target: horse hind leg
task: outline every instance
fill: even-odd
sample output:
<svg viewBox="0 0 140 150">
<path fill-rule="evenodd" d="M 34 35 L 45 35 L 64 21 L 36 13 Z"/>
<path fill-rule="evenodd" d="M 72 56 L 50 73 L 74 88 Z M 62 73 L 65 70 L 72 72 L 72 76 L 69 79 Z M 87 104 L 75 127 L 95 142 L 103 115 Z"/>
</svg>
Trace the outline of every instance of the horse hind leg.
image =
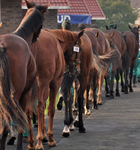
<svg viewBox="0 0 140 150">
<path fill-rule="evenodd" d="M 70 132 L 69 127 L 70 123 L 69 120 L 70 122 L 69 117 L 69 105 L 70 101 L 69 98 L 71 97 L 64 96 L 65 108 L 65 115 L 64 124 L 64 128 L 62 134 L 63 137 L 69 137 L 70 136 Z"/>
<path fill-rule="evenodd" d="M 109 76 L 108 75 L 104 77 L 105 81 L 105 97 L 110 97 L 109 88 L 108 81 L 109 83 Z"/>
<path fill-rule="evenodd" d="M 2 134 L 1 133 L 0 142 L 0 150 L 5 150 L 6 142 L 7 137 L 8 135 L 8 131 L 6 127 L 5 127 Z M 1 128 L 1 130 L 2 130 L 2 129 Z"/>
<path fill-rule="evenodd" d="M 70 93 L 70 97 L 69 110 L 69 121 L 70 122 L 69 125 L 70 123 L 69 128 L 70 131 L 74 131 L 75 129 L 73 122 L 72 109 L 73 100 L 73 96 L 71 92 Z"/>
<path fill-rule="evenodd" d="M 89 89 L 88 86 L 84 93 L 84 102 L 85 100 L 84 105 L 84 111 L 85 115 L 90 115 L 91 112 L 90 111 L 88 97 Z"/>
<path fill-rule="evenodd" d="M 119 89 L 119 75 L 120 69 L 117 69 L 116 76 L 115 74 L 116 80 L 116 96 L 120 97 L 118 96 L 120 96 Z"/>
<path fill-rule="evenodd" d="M 125 87 L 123 79 L 123 74 L 122 70 L 120 70 L 121 82 L 121 92 L 125 92 Z"/>
<path fill-rule="evenodd" d="M 101 96 L 102 86 L 104 78 L 104 77 L 101 73 L 99 79 L 98 88 L 97 99 L 97 103 L 98 105 L 102 105 L 102 100 Z"/>
<path fill-rule="evenodd" d="M 47 136 L 48 134 L 48 145 L 51 147 L 56 146 L 56 143 L 53 137 L 53 119 L 55 112 L 55 102 L 57 93 L 61 83 L 61 80 L 59 79 L 56 81 L 51 85 L 50 86 L 50 94 L 49 99 L 48 114 L 49 118 L 48 127 Z"/>
<path fill-rule="evenodd" d="M 29 133 L 28 142 L 29 142 L 28 146 L 28 150 L 35 150 L 35 142 L 34 144 L 35 140 L 33 134 L 32 125 L 31 121 L 32 115 L 32 111 L 31 111 L 27 114 L 28 118 L 28 121 L 29 119 L 28 124 L 28 129 Z"/>
</svg>

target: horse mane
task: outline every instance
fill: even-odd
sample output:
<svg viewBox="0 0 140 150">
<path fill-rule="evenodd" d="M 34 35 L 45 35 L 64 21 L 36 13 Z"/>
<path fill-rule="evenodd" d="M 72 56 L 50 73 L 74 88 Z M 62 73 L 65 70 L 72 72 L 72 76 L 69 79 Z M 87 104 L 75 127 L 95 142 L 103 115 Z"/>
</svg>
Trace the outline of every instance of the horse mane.
<svg viewBox="0 0 140 150">
<path fill-rule="evenodd" d="M 78 33 L 69 31 L 68 30 L 64 30 L 58 29 L 53 30 L 47 29 L 43 29 L 45 30 L 52 33 L 54 36 L 55 34 L 55 36 L 59 41 L 64 42 L 71 41 L 75 41 L 77 39 L 78 35 Z"/>
<path fill-rule="evenodd" d="M 36 29 L 42 26 L 43 15 L 42 14 L 38 9 L 35 9 L 29 17 L 18 27 L 16 31 L 13 32 L 13 34 L 17 35 L 23 38 L 24 39 L 30 35 L 30 34 L 34 33 Z"/>
</svg>

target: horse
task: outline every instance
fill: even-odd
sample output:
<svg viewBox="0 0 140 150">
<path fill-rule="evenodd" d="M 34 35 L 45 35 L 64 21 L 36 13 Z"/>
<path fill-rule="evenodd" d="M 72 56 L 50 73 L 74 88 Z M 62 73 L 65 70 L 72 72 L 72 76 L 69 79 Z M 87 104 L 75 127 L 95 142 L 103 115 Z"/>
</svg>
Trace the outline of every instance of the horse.
<svg viewBox="0 0 140 150">
<path fill-rule="evenodd" d="M 81 38 L 81 49 L 80 62 L 81 60 L 80 67 L 80 74 L 77 76 L 75 77 L 79 80 L 80 86 L 78 92 L 78 115 L 75 120 L 74 122 L 74 126 L 78 127 L 80 133 L 85 133 L 86 131 L 86 130 L 83 123 L 83 117 L 82 115 L 83 111 L 83 107 L 84 93 L 87 87 L 89 75 L 91 67 L 94 67 L 99 71 L 104 74 L 105 74 L 107 70 L 107 66 L 109 65 L 110 61 L 110 56 L 114 57 L 118 56 L 115 54 L 117 54 L 116 52 L 112 52 L 105 56 L 100 56 L 96 53 L 93 53 L 92 48 L 92 44 L 89 38 L 85 33 Z M 62 81 L 61 86 L 61 93 L 62 93 L 65 104 L 65 109 L 64 128 L 62 134 L 65 138 L 66 137 L 70 136 L 70 130 L 69 128 L 73 122 L 73 119 L 71 111 L 72 111 L 71 95 L 69 94 L 70 88 L 75 78 L 73 75 L 72 78 L 69 74 L 65 74 Z M 92 34 L 93 36 L 93 33 Z"/>
<path fill-rule="evenodd" d="M 30 117 L 30 101 L 31 89 L 36 77 L 36 65 L 35 60 L 30 50 L 30 46 L 32 42 L 32 39 L 38 38 L 38 32 L 42 26 L 43 16 L 47 9 L 49 5 L 41 6 L 36 6 L 33 4 L 26 1 L 26 3 L 28 10 L 20 25 L 13 33 L 0 35 L 0 63 L 1 67 L 0 76 L 0 82 L 1 82 L 0 86 L 1 90 L 0 94 L 1 100 L 0 98 L 1 104 L 0 109 L 1 119 L 4 119 L 1 123 L 1 133 L 2 137 L 0 143 L 0 149 L 3 150 L 5 149 L 6 140 L 8 133 L 11 129 L 10 125 L 10 121 L 14 121 L 13 122 L 16 126 L 18 133 L 17 149 L 20 150 L 22 149 L 22 133 L 24 129 L 27 124 Z M 26 118 L 25 112 L 28 116 Z M 29 126 L 30 122 L 28 125 Z"/>
<path fill-rule="evenodd" d="M 120 31 L 117 30 L 117 25 L 115 25 L 114 29 L 110 28 L 106 25 L 106 29 L 108 30 L 103 31 L 108 34 L 109 34 L 109 35 L 112 39 L 114 43 L 117 47 L 121 55 L 121 62 L 120 66 L 116 69 L 116 74 L 115 71 L 111 70 L 111 80 L 109 86 L 111 87 L 108 87 L 109 77 L 106 77 L 105 79 L 106 83 L 105 87 L 106 97 L 110 97 L 110 99 L 114 98 L 114 90 L 113 91 L 114 85 L 114 75 L 116 79 L 116 94 L 115 94 L 116 96 L 120 96 L 119 89 L 119 75 L 121 72 L 121 70 L 125 70 L 128 66 L 127 62 L 128 60 L 128 55 L 126 49 L 126 45 L 125 38 Z M 124 86 L 121 82 L 122 88 L 121 92 L 122 91 L 124 91 Z"/>
<path fill-rule="evenodd" d="M 53 137 L 53 118 L 55 114 L 55 101 L 64 73 L 65 69 L 72 76 L 79 73 L 80 63 L 79 64 L 80 50 L 79 53 L 73 50 L 73 46 L 79 47 L 81 44 L 81 35 L 82 37 L 84 31 L 82 31 L 78 33 L 74 33 L 70 31 L 64 30 L 66 31 L 60 30 L 56 30 L 42 29 L 39 37 L 37 41 L 32 45 L 31 50 L 33 54 L 36 61 L 37 67 L 37 77 L 36 75 L 37 84 L 38 96 L 37 94 L 38 100 L 37 112 L 38 116 L 38 125 L 37 142 L 36 149 L 43 149 L 43 146 L 42 142 L 45 137 L 46 137 L 46 133 L 45 131 L 46 127 L 44 119 L 44 113 L 46 106 L 46 101 L 49 96 L 48 116 L 49 116 L 48 128 L 47 132 L 48 140 L 48 145 L 51 147 L 56 145 L 56 143 Z M 32 137 L 34 136 L 29 134 L 29 139 L 31 135 Z"/>
<path fill-rule="evenodd" d="M 104 61 L 106 57 L 109 61 L 105 61 L 105 62 L 104 66 L 105 64 L 106 68 L 109 68 L 110 64 L 112 64 L 113 71 L 117 66 L 118 68 L 118 61 L 120 58 L 120 54 L 118 50 L 113 43 L 111 39 L 107 34 L 103 34 L 103 32 L 101 30 L 97 29 L 92 29 L 87 28 L 85 33 L 87 34 L 90 39 L 91 40 L 93 53 L 97 53 L 100 57 L 103 57 L 104 59 Z M 92 67 L 90 72 L 89 79 L 89 86 L 91 91 L 93 91 L 94 104 L 94 108 L 96 109 L 98 108 L 98 104 L 100 104 L 102 103 L 101 96 L 102 85 L 103 81 L 102 77 L 104 77 L 104 74 L 100 74 L 99 75 L 100 71 L 98 68 L 94 67 Z M 86 114 L 90 114 L 88 101 L 88 94 L 84 96 L 86 96 L 86 107 L 88 107 L 84 109 L 86 110 L 85 112 Z M 96 96 L 96 90 L 98 86 L 98 98 L 100 94 L 100 101 L 101 103 L 98 102 L 99 98 L 97 101 Z M 108 69 L 106 69 L 106 74 L 108 74 Z M 87 93 L 89 92 L 87 87 Z M 101 49 L 101 47 L 103 48 L 104 46 L 104 49 Z M 101 43 L 103 44 L 101 46 L 100 42 Z M 103 45 L 104 42 L 105 45 Z"/>
<path fill-rule="evenodd" d="M 129 24 L 129 27 L 131 31 L 127 31 L 123 32 L 123 36 L 125 37 L 126 42 L 126 46 L 128 57 L 127 65 L 128 63 L 128 65 L 126 69 L 125 70 L 125 92 L 127 95 L 128 91 L 128 89 L 129 87 L 129 91 L 132 92 L 133 92 L 132 84 L 133 70 L 135 66 L 136 62 L 137 54 L 138 56 L 139 46 L 139 30 L 140 26 L 136 27 L 134 27 L 132 28 Z M 129 67 L 130 68 L 129 81 L 129 85 L 128 82 L 128 77 Z M 122 82 L 121 80 L 122 84 L 123 85 L 124 85 L 122 76 L 121 74 Z"/>
</svg>

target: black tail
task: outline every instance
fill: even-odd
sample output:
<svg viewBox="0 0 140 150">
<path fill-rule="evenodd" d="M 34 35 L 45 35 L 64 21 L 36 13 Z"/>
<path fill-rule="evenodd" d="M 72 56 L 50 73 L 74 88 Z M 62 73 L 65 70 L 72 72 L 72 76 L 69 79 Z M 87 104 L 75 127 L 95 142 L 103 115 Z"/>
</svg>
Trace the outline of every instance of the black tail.
<svg viewBox="0 0 140 150">
<path fill-rule="evenodd" d="M 13 123 L 17 125 L 17 129 L 19 132 L 23 131 L 26 125 L 27 125 L 27 121 L 25 113 L 22 110 L 19 105 L 11 96 L 11 84 L 10 71 L 8 58 L 5 51 L 5 49 L 1 44 L 0 49 L 0 117 L 1 121 L 0 126 L 2 127 L 0 127 L 2 130 L 5 126 L 6 127 L 11 131 L 10 122 L 13 121 Z"/>
</svg>

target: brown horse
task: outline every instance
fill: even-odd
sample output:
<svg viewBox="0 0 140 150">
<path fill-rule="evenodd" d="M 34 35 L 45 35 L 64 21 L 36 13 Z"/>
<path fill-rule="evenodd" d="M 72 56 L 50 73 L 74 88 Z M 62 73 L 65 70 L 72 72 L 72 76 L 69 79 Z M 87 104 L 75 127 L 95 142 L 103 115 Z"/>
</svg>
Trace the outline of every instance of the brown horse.
<svg viewBox="0 0 140 150">
<path fill-rule="evenodd" d="M 129 91 L 132 92 L 133 92 L 132 85 L 133 69 L 135 67 L 137 55 L 138 55 L 139 45 L 139 30 L 140 26 L 136 27 L 134 27 L 132 28 L 129 24 L 129 27 L 131 31 L 125 31 L 123 34 L 123 36 L 125 36 L 126 43 L 126 47 L 128 56 L 128 60 L 127 62 L 128 66 L 127 67 L 124 71 L 125 71 L 125 93 L 128 93 L 128 88 L 129 86 Z M 128 82 L 128 73 L 130 67 L 129 81 L 129 85 Z M 123 78 L 122 80 L 122 86 L 123 84 Z"/>
<path fill-rule="evenodd" d="M 22 132 L 27 122 L 26 120 L 27 120 L 23 111 L 29 114 L 27 114 L 29 119 L 30 117 L 29 111 L 30 109 L 30 103 L 31 89 L 36 77 L 36 65 L 35 60 L 31 52 L 29 47 L 31 44 L 33 39 L 38 37 L 38 35 L 36 35 L 42 26 L 43 16 L 44 12 L 48 9 L 48 5 L 44 6 L 37 6 L 33 5 L 27 1 L 26 2 L 28 9 L 28 10 L 19 27 L 12 34 L 8 34 L 0 35 L 0 59 L 1 69 L 0 82 L 1 82 L 0 86 L 1 90 L 0 95 L 1 99 L 0 113 L 3 120 L 1 124 L 1 131 L 2 137 L 0 143 L 0 149 L 3 150 L 5 149 L 5 146 L 6 138 L 10 129 L 10 121 L 12 120 L 17 126 L 18 132 L 19 130 L 17 149 L 20 150 L 22 149 Z M 21 108 L 18 108 L 20 104 Z"/>
<path fill-rule="evenodd" d="M 121 56 L 121 60 L 122 62 L 121 64 L 117 69 L 115 74 L 115 71 L 111 71 L 111 81 L 109 85 L 110 85 L 110 92 L 108 88 L 108 83 L 109 79 L 106 78 L 106 85 L 105 89 L 106 93 L 106 96 L 110 96 L 110 98 L 114 98 L 114 93 L 113 95 L 114 91 L 113 89 L 114 87 L 114 75 L 116 79 L 116 96 L 120 96 L 119 89 L 119 75 L 121 72 L 119 71 L 124 70 L 129 66 L 127 65 L 128 59 L 128 55 L 126 49 L 125 36 L 124 38 L 121 32 L 117 30 L 117 26 L 116 25 L 114 29 L 112 29 L 107 26 L 106 27 L 107 30 L 105 31 L 104 32 L 109 34 L 112 39 L 114 43 L 117 47 L 120 52 Z M 122 92 L 124 88 L 123 84 L 120 85 L 122 85 Z"/>
<path fill-rule="evenodd" d="M 103 32 L 101 30 L 97 29 L 86 29 L 87 31 L 85 32 L 91 40 L 93 53 L 97 53 L 99 56 L 104 58 L 104 62 L 105 62 L 104 66 L 106 66 L 106 75 L 108 72 L 108 70 L 110 66 L 111 63 L 113 68 L 113 69 L 117 67 L 118 67 L 118 61 L 120 58 L 120 54 L 118 50 L 114 45 L 111 39 L 107 34 L 103 34 Z M 98 98 L 100 94 L 100 102 L 102 102 L 101 99 L 101 93 L 103 80 L 104 74 L 101 73 L 99 69 L 95 67 L 93 68 L 92 66 L 89 78 L 90 80 L 90 87 L 92 91 L 93 89 L 94 106 L 94 108 L 97 108 L 97 104 L 101 104 L 97 101 L 96 103 L 96 90 L 98 86 Z M 86 106 L 88 106 L 88 100 L 86 100 L 87 104 Z M 101 48 L 101 47 L 103 48 L 104 46 L 104 53 L 103 50 Z M 94 32 L 96 34 L 96 38 L 94 34 Z M 100 43 L 104 44 L 106 45 L 101 45 Z M 105 60 L 106 58 L 106 62 Z"/>
<path fill-rule="evenodd" d="M 53 137 L 53 119 L 55 112 L 55 101 L 58 90 L 61 84 L 61 83 L 65 68 L 65 63 L 67 67 L 66 68 L 68 73 L 72 76 L 78 74 L 80 70 L 79 61 L 80 51 L 77 56 L 77 52 L 73 51 L 73 47 L 76 45 L 78 48 L 80 45 L 80 39 L 83 33 L 83 31 L 79 33 L 74 33 L 69 31 L 57 30 L 51 30 L 45 29 L 41 31 L 40 36 L 38 40 L 35 44 L 32 45 L 32 51 L 36 60 L 37 68 L 37 76 L 38 98 L 38 127 L 37 142 L 36 149 L 43 149 L 43 145 L 42 142 L 45 137 L 46 137 L 45 129 L 44 113 L 46 106 L 46 101 L 49 96 L 49 102 L 48 111 L 49 121 L 47 134 L 48 136 L 48 145 L 50 146 L 54 146 L 57 144 L 56 143 Z M 29 138 L 33 139 L 33 135 L 29 134 Z M 73 67 L 75 68 L 73 71 Z M 33 142 L 32 145 L 34 145 Z"/>
</svg>

